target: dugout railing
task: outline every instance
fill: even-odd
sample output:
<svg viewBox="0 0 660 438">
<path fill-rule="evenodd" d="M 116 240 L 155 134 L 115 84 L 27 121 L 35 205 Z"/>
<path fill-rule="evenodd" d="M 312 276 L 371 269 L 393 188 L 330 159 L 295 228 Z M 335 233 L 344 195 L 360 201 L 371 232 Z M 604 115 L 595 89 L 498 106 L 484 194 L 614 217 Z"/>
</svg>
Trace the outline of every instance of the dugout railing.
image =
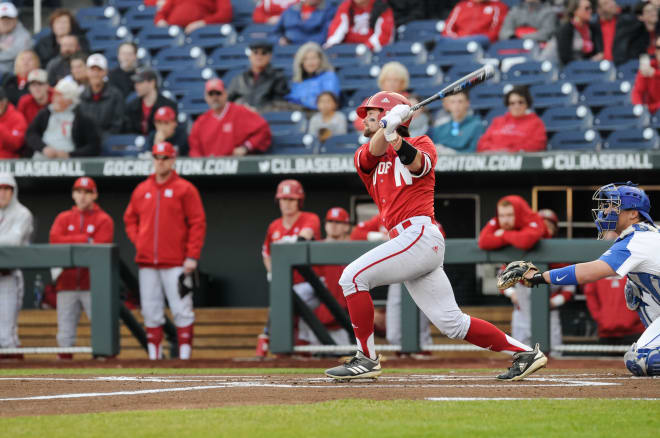
<svg viewBox="0 0 660 438">
<path fill-rule="evenodd" d="M 292 289 L 292 268 L 316 265 L 346 265 L 378 244 L 360 241 L 356 242 L 305 242 L 274 244 L 272 248 L 272 280 L 270 284 L 270 350 L 274 353 L 315 352 L 337 352 L 355 349 L 355 345 L 339 346 L 330 342 L 314 346 L 294 346 L 294 315 L 299 314 L 308 322 L 321 341 L 329 336 L 318 336 L 319 327 L 308 308 L 300 312 L 302 304 Z M 548 263 L 565 262 L 579 263 L 597 259 L 613 242 L 591 239 L 562 239 L 542 240 L 531 250 L 526 252 L 510 247 L 495 251 L 484 251 L 479 248 L 475 239 L 447 239 L 444 264 L 489 263 L 507 263 L 514 260 L 531 260 L 542 270 L 547 269 Z M 465 343 L 457 345 L 420 345 L 418 326 L 419 311 L 407 291 L 402 297 L 402 345 L 378 345 L 379 350 L 412 353 L 422 351 L 474 351 L 482 349 Z M 532 296 L 532 343 L 539 342 L 544 352 L 550 350 L 549 310 L 549 285 L 536 287 Z M 582 352 L 617 351 L 621 348 L 603 348 L 608 346 L 567 345 L 563 346 L 553 346 L 553 350 L 561 351 Z M 319 297 L 322 302 L 327 302 L 326 292 L 321 291 Z"/>
</svg>

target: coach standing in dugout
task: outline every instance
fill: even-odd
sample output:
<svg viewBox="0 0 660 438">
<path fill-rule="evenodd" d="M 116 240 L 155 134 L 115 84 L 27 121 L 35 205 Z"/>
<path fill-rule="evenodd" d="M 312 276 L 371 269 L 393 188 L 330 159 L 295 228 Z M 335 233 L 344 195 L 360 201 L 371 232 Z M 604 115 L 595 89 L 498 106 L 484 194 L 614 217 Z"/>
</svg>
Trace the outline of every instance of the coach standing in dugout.
<svg viewBox="0 0 660 438">
<path fill-rule="evenodd" d="M 95 203 L 98 197 L 97 187 L 95 181 L 88 177 L 80 177 L 73 183 L 72 196 L 75 204 L 72 208 L 61 213 L 57 216 L 50 230 L 50 244 L 74 244 L 79 243 L 102 244 L 108 244 L 113 242 L 114 229 L 114 220 Z M 57 341 L 59 347 L 71 347 L 75 346 L 77 326 L 83 309 L 91 322 L 91 295 L 89 268 L 66 268 L 59 276 L 56 281 L 58 326 Z M 63 359 L 72 359 L 73 355 L 69 353 L 59 353 L 58 358 Z"/>
<path fill-rule="evenodd" d="M 124 214 L 126 233 L 136 248 L 136 261 L 139 267 L 139 275 L 141 307 L 147 334 L 149 359 L 162 359 L 163 326 L 165 322 L 165 297 L 172 312 L 177 331 L 180 359 L 189 359 L 191 355 L 194 316 L 192 294 L 180 295 L 178 284 L 181 276 L 192 274 L 197 268 L 206 232 L 206 218 L 199 193 L 195 186 L 178 175 L 174 169 L 176 152 L 170 143 L 164 142 L 153 145 L 154 174 L 138 185 L 132 194 L 130 202 Z"/>
</svg>

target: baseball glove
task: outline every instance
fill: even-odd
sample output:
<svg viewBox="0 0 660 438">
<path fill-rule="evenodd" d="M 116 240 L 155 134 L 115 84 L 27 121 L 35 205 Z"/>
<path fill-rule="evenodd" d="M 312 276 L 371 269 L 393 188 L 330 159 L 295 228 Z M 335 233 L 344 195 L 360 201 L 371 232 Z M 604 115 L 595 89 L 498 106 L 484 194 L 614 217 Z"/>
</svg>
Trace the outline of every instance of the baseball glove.
<svg viewBox="0 0 660 438">
<path fill-rule="evenodd" d="M 524 261 L 515 261 L 508 264 L 504 270 L 497 275 L 497 285 L 498 289 L 506 289 L 516 284 L 516 283 L 521 282 L 527 287 L 531 287 L 534 285 L 527 279 L 523 277 L 530 271 L 538 272 L 538 268 L 530 262 Z"/>
</svg>

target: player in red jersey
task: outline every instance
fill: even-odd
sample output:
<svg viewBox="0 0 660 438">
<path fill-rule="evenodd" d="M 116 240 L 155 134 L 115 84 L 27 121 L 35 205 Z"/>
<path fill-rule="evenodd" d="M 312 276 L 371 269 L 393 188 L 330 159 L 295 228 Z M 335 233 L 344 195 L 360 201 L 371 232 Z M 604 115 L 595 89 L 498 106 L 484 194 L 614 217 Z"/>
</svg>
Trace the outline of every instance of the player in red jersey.
<svg viewBox="0 0 660 438">
<path fill-rule="evenodd" d="M 359 350 L 351 360 L 340 366 L 326 370 L 326 376 L 338 379 L 373 378 L 381 374 L 380 357 L 375 353 L 373 332 L 374 308 L 369 291 L 376 286 L 403 282 L 416 303 L 443 334 L 454 339 L 463 339 L 481 347 L 514 355 L 514 362 L 507 372 L 497 377 L 501 379 L 519 380 L 546 365 L 547 359 L 537 345 L 534 349 L 508 336 L 492 324 L 463 313 L 456 303 L 451 285 L 443 269 L 445 240 L 434 222 L 434 199 L 436 152 L 433 142 L 426 136 L 410 137 L 408 132 L 410 104 L 405 97 L 393 92 L 380 92 L 372 96 L 357 109 L 357 115 L 365 120 L 364 135 L 371 140 L 357 149 L 354 160 L 358 174 L 378 207 L 383 224 L 389 231 L 390 240 L 369 251 L 350 264 L 343 272 L 340 282 L 345 295 Z M 378 127 L 381 119 L 387 128 Z"/>
<path fill-rule="evenodd" d="M 275 198 L 278 203 L 282 216 L 270 223 L 262 248 L 263 262 L 267 272 L 268 281 L 270 281 L 272 269 L 271 258 L 271 244 L 278 243 L 294 242 L 300 240 L 321 240 L 320 219 L 315 213 L 301 211 L 305 196 L 304 188 L 298 180 L 288 179 L 280 182 L 277 188 Z M 305 301 L 314 297 L 313 289 L 295 269 L 293 275 L 293 287 L 297 294 Z M 259 335 L 256 350 L 257 356 L 266 356 L 268 348 L 268 325 L 263 334 Z"/>
</svg>

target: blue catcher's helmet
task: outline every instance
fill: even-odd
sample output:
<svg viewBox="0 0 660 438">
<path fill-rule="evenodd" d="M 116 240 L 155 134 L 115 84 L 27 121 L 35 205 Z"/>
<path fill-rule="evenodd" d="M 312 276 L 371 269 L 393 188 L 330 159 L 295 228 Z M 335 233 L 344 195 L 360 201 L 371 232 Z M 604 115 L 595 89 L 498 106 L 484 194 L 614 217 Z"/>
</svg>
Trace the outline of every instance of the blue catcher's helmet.
<svg viewBox="0 0 660 438">
<path fill-rule="evenodd" d="M 600 187 L 594 194 L 592 198 L 597 203 L 596 208 L 592 209 L 593 218 L 599 233 L 598 238 L 601 239 L 605 231 L 611 231 L 615 230 L 619 215 L 622 210 L 636 210 L 647 221 L 652 224 L 654 223 L 649 214 L 650 208 L 650 201 L 645 192 L 629 181 L 625 183 L 613 183 Z"/>
</svg>

